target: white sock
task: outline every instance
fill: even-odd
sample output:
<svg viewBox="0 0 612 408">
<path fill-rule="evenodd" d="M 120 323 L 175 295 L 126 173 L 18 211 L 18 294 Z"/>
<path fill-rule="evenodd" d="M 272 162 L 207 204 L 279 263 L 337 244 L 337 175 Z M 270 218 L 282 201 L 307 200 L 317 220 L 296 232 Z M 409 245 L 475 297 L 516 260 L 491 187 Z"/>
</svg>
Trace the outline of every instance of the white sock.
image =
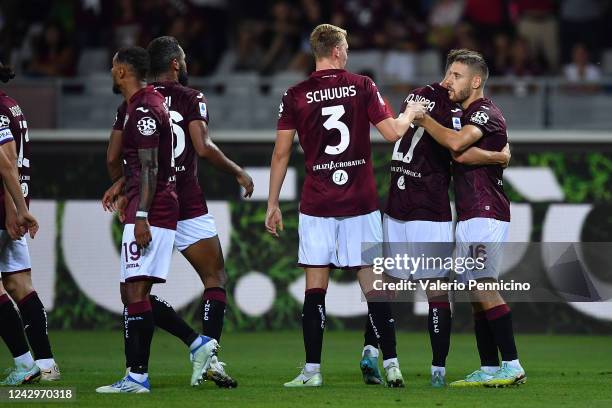
<svg viewBox="0 0 612 408">
<path fill-rule="evenodd" d="M 14 358 L 15 365 L 18 367 L 23 368 L 28 368 L 28 369 L 32 368 L 34 364 L 35 364 L 32 356 L 30 352 L 28 350 L 28 352 L 24 354 Z"/>
<path fill-rule="evenodd" d="M 487 374 L 492 375 L 497 371 L 499 370 L 499 367 L 497 366 L 481 366 L 481 370 L 485 372 Z"/>
<path fill-rule="evenodd" d="M 501 362 L 504 363 L 505 363 L 510 367 L 518 369 L 522 369 L 522 367 L 518 359 L 514 359 L 516 360 L 506 361 Z"/>
<path fill-rule="evenodd" d="M 142 374 L 130 372 L 129 376 L 135 380 L 140 383 L 142 383 L 146 381 L 148 377 L 148 373 L 144 373 Z"/>
<path fill-rule="evenodd" d="M 193 351 L 202 344 L 203 340 L 201 336 L 198 336 L 190 345 L 189 347 L 190 351 Z"/>
<path fill-rule="evenodd" d="M 377 358 L 378 358 L 379 354 L 379 350 L 371 345 L 365 345 L 362 352 L 362 357 L 364 356 L 365 352 L 365 351 L 369 351 L 371 356 Z"/>
<path fill-rule="evenodd" d="M 394 363 L 395 365 L 399 366 L 399 363 L 397 358 L 389 358 L 391 359 L 383 360 L 383 365 L 384 369 L 385 369 L 389 368 L 387 367 Z"/>
<path fill-rule="evenodd" d="M 431 369 L 431 373 L 433 376 L 434 372 L 441 372 L 442 376 L 446 376 L 444 375 L 446 374 L 445 367 L 433 366 L 432 364 Z"/>
<path fill-rule="evenodd" d="M 320 364 L 312 363 L 306 363 L 304 366 L 304 372 L 307 373 L 312 374 L 319 373 L 320 371 Z"/>
<path fill-rule="evenodd" d="M 36 363 L 41 370 L 48 370 L 50 369 L 56 364 L 54 359 L 52 358 L 48 358 L 50 359 L 42 359 L 36 360 Z"/>
</svg>

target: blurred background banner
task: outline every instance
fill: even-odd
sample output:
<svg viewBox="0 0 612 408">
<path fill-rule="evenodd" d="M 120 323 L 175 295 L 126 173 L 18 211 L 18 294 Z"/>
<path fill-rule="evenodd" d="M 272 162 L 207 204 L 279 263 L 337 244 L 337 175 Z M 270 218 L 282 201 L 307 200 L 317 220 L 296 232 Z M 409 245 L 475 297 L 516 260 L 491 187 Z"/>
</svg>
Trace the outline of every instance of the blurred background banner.
<svg viewBox="0 0 612 408">
<path fill-rule="evenodd" d="M 122 308 L 118 293 L 119 253 L 121 227 L 111 214 L 103 212 L 99 200 L 108 179 L 104 171 L 105 142 L 41 142 L 34 145 L 32 177 L 36 186 L 32 208 L 41 219 L 41 235 L 31 242 L 34 282 L 48 308 L 51 327 L 79 328 L 118 327 Z M 304 284 L 302 270 L 296 266 L 297 244 L 297 214 L 300 187 L 303 180 L 303 156 L 296 145 L 281 198 L 286 227 L 279 241 L 270 237 L 263 228 L 268 188 L 269 158 L 274 145 L 270 142 L 234 142 L 219 142 L 220 146 L 230 157 L 245 165 L 254 177 L 255 193 L 251 200 L 241 200 L 238 184 L 229 176 L 215 172 L 204 163 L 200 168 L 200 176 L 211 212 L 216 219 L 229 277 L 230 308 L 227 313 L 227 326 L 236 329 L 271 329 L 298 327 Z M 509 240 L 519 242 L 609 242 L 612 222 L 612 142 L 552 143 L 538 140 L 542 135 L 535 131 L 528 142 L 513 142 L 512 166 L 504 172 L 505 187 L 512 201 L 512 220 Z M 571 303 L 561 301 L 542 303 L 517 302 L 512 305 L 519 330 L 542 332 L 612 332 L 612 302 Z M 353 273 L 336 271 L 329 292 L 327 309 L 331 327 L 361 328 L 366 311 Z M 199 311 L 202 287 L 196 274 L 180 254 L 174 253 L 170 278 L 167 284 L 155 286 L 154 292 L 165 298 L 190 319 L 196 319 Z M 396 316 L 400 328 L 421 328 L 427 313 L 427 303 L 395 303 Z M 385 197 L 389 182 L 388 171 L 392 144 L 374 143 L 374 163 L 380 197 Z M 456 330 L 470 329 L 469 304 L 457 303 Z M 222 139 L 264 137 L 264 133 L 240 132 L 235 136 L 221 131 Z M 596 276 L 602 282 L 612 283 L 610 271 L 596 268 Z M 574 134 L 587 140 L 603 138 L 599 132 Z M 552 132 L 544 136 L 561 140 L 564 134 Z M 84 132 L 83 138 L 94 138 L 103 134 Z M 519 132 L 519 139 L 527 136 Z"/>
</svg>

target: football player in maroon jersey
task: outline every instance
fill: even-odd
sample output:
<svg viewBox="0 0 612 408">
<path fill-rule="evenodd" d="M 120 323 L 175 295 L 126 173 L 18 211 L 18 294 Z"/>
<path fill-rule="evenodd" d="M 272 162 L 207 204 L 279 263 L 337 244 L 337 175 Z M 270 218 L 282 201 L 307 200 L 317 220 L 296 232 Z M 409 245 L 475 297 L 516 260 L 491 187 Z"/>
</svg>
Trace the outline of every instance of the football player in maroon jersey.
<svg viewBox="0 0 612 408">
<path fill-rule="evenodd" d="M 452 50 L 448 56 L 452 61 L 444 82 L 452 101 L 460 104 L 464 110 L 459 131 L 443 126 L 427 114 L 418 122 L 437 142 L 451 150 L 454 160 L 453 173 L 458 221 L 456 229 L 457 255 L 464 257 L 483 257 L 486 261 L 485 268 L 468 270 L 460 277 L 466 281 L 495 282 L 499 276 L 502 245 L 507 239 L 510 220 L 510 204 L 503 187 L 503 165 L 475 165 L 465 163 L 461 156 L 471 145 L 487 150 L 501 151 L 506 145 L 508 139 L 505 119 L 500 109 L 488 98 L 484 97 L 484 88 L 488 75 L 488 67 L 482 55 L 470 50 Z M 476 338 L 482 366 L 463 380 L 454 382 L 450 386 L 491 386 L 495 387 L 521 384 L 526 381 L 526 374 L 519 361 L 513 333 L 511 311 L 497 290 L 472 291 Z M 502 358 L 500 367 L 498 350 Z"/>
<path fill-rule="evenodd" d="M 302 318 L 306 363 L 301 373 L 293 380 L 286 383 L 286 387 L 314 387 L 323 385 L 320 365 L 322 342 L 325 323 L 325 298 L 330 268 L 355 269 L 368 303 L 368 316 L 381 346 L 388 385 L 394 387 L 404 386 L 396 351 L 394 318 L 385 292 L 374 290 L 372 268 L 375 253 L 362 252 L 362 245 L 380 247 L 382 240 L 382 227 L 371 157 L 370 124 L 374 124 L 386 140 L 395 142 L 405 133 L 415 116 L 424 114 L 425 105 L 413 103 L 395 120 L 376 86 L 370 78 L 348 72 L 344 69 L 348 57 L 347 50 L 346 31 L 330 24 L 323 24 L 316 27 L 311 34 L 310 43 L 316 62 L 316 69 L 309 78 L 288 89 L 280 105 L 275 148 L 272 157 L 268 206 L 265 225 L 269 233 L 277 237 L 283 226 L 279 202 L 279 195 L 288 164 L 292 145 L 296 132 L 305 155 L 306 176 L 300 199 L 298 264 L 305 269 L 306 287 Z"/>
<path fill-rule="evenodd" d="M 39 380 L 52 381 L 61 379 L 59 369 L 53 357 L 47 331 L 47 318 L 45 309 L 37 293 L 33 288 L 31 274 L 31 264 L 27 242 L 24 236 L 25 228 L 29 227 L 31 236 L 36 233 L 38 227 L 35 220 L 28 212 L 30 184 L 30 165 L 28 127 L 24 113 L 16 101 L 0 91 L 0 165 L 4 186 L 0 191 L 0 268 L 2 274 L 0 282 L 0 335 L 8 346 L 15 361 L 15 366 L 1 383 L 5 385 L 18 385 Z M 11 68 L 0 63 L 0 80 L 5 83 L 15 76 Z M 21 317 L 14 308 L 10 298 L 17 304 Z M 32 358 L 23 328 L 34 354 Z"/>
</svg>

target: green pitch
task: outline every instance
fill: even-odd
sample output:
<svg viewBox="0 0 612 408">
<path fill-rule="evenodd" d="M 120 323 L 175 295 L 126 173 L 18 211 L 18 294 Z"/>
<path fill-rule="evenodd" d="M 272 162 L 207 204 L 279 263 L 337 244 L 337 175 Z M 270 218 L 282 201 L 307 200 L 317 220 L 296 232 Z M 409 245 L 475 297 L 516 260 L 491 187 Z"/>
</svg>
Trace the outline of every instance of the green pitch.
<svg viewBox="0 0 612 408">
<path fill-rule="evenodd" d="M 78 402 L 69 406 L 106 407 L 231 407 L 380 407 L 505 407 L 525 408 L 535 406 L 566 407 L 587 406 L 591 408 L 612 406 L 612 352 L 610 338 L 593 336 L 557 336 L 521 335 L 517 337 L 521 360 L 527 372 L 528 383 L 518 388 L 504 389 L 432 389 L 429 385 L 429 341 L 426 333 L 398 334 L 399 357 L 407 387 L 403 389 L 390 389 L 362 384 L 358 366 L 362 341 L 361 332 L 327 332 L 324 342 L 323 366 L 324 386 L 320 389 L 284 389 L 281 384 L 298 374 L 303 358 L 301 332 L 226 333 L 223 337 L 220 358 L 228 363 L 227 371 L 239 381 L 239 388 L 230 390 L 220 389 L 210 382 L 196 389 L 189 386 L 190 370 L 186 349 L 178 340 L 160 331 L 156 331 L 150 365 L 152 393 L 148 395 L 97 395 L 94 391 L 97 386 L 108 384 L 120 378 L 124 373 L 122 340 L 120 332 L 74 331 L 51 332 L 55 354 L 62 371 L 62 382 L 44 387 L 75 386 Z M 473 336 L 453 335 L 447 370 L 447 380 L 458 379 L 478 366 Z M 0 348 L 0 363 L 8 367 L 12 360 L 3 344 Z M 32 403 L 18 406 L 44 406 Z"/>
</svg>

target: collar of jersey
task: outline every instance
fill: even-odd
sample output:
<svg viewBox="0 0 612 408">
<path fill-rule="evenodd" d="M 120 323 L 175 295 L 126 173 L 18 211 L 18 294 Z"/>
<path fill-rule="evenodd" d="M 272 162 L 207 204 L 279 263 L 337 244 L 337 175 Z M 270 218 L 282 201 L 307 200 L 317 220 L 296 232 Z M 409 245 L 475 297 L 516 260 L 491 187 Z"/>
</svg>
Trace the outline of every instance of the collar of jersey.
<svg viewBox="0 0 612 408">
<path fill-rule="evenodd" d="M 341 73 L 346 71 L 343 69 L 325 69 L 323 70 L 314 71 L 311 75 L 313 77 L 318 77 L 335 73 Z"/>
<path fill-rule="evenodd" d="M 152 92 L 154 89 L 152 85 L 148 85 L 143 88 L 142 88 L 132 95 L 131 99 L 130 97 L 129 103 L 131 103 L 138 97 L 142 94 Z"/>
</svg>

